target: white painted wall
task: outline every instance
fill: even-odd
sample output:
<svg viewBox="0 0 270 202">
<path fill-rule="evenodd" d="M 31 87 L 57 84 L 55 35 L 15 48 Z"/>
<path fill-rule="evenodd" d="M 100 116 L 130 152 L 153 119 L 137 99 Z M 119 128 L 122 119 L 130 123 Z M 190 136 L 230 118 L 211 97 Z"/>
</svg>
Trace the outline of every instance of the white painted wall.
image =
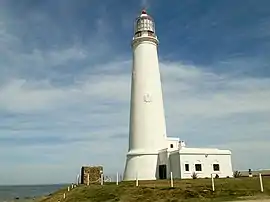
<svg viewBox="0 0 270 202">
<path fill-rule="evenodd" d="M 169 152 L 177 150 L 179 147 L 179 138 L 177 138 L 167 137 L 166 140 L 167 140 L 166 143 L 167 141 L 166 148 L 167 148 Z M 171 145 L 173 146 L 171 149 Z"/>
<path fill-rule="evenodd" d="M 131 104 L 130 119 L 129 150 L 145 149 L 158 151 L 164 147 L 164 138 L 166 135 L 166 129 L 161 85 L 157 52 L 157 44 L 150 41 L 146 38 L 136 43 L 133 48 L 134 49 L 133 60 L 133 76 L 132 81 Z"/>
<path fill-rule="evenodd" d="M 177 178 L 185 179 L 192 178 L 193 171 L 194 172 L 195 172 L 199 178 L 211 177 L 211 174 L 218 174 L 220 178 L 224 178 L 228 176 L 233 178 L 233 173 L 231 161 L 231 154 L 227 152 L 223 152 L 227 150 L 213 150 L 211 154 L 203 152 L 203 148 L 202 151 L 197 153 L 184 153 L 179 152 L 175 152 L 171 153 L 169 159 L 170 159 L 171 169 L 172 172 L 175 172 L 174 176 Z M 201 164 L 202 166 L 202 171 L 196 171 L 195 168 L 195 164 Z M 213 168 L 213 164 L 219 164 L 220 168 L 220 170 L 218 171 L 214 171 Z M 185 171 L 185 164 L 189 164 L 189 171 Z M 178 162 L 177 157 L 178 155 L 179 160 Z M 180 171 L 176 169 L 179 167 Z"/>
<path fill-rule="evenodd" d="M 156 166 L 162 165 L 166 165 L 166 170 L 167 174 L 166 172 L 167 179 L 170 175 L 170 168 L 169 153 L 167 148 L 165 149 L 164 149 L 160 151 L 159 152 L 159 156 L 158 165 Z M 157 178 L 159 178 L 159 173 L 157 173 Z"/>
<path fill-rule="evenodd" d="M 182 179 L 189 178 L 191 178 L 192 173 L 195 172 L 199 178 L 211 177 L 211 174 L 218 174 L 220 178 L 228 177 L 226 176 L 232 177 L 233 175 L 232 167 L 231 162 L 231 155 L 227 154 L 208 154 L 210 155 L 200 154 L 195 155 L 193 154 L 180 154 L 180 166 L 182 171 L 181 176 Z M 202 164 L 202 171 L 200 172 L 195 170 L 195 163 Z M 220 171 L 214 171 L 213 168 L 213 164 L 219 164 L 220 166 Z M 185 171 L 185 163 L 188 163 L 191 171 L 187 172 Z"/>
<path fill-rule="evenodd" d="M 159 159 L 158 164 L 161 165 L 167 165 L 168 163 L 168 154 L 167 149 L 165 149 L 159 152 Z"/>
<path fill-rule="evenodd" d="M 172 172 L 173 176 L 173 178 L 181 178 L 180 162 L 179 152 L 175 152 L 169 155 L 170 169 L 169 173 Z M 167 176 L 168 178 L 170 177 L 168 176 Z"/>
<path fill-rule="evenodd" d="M 141 180 L 154 180 L 156 179 L 158 174 L 157 169 L 158 153 L 154 154 L 149 154 L 127 155 L 127 159 L 126 164 L 124 175 L 124 180 L 136 180 L 136 174 L 138 175 L 138 179 Z"/>
</svg>

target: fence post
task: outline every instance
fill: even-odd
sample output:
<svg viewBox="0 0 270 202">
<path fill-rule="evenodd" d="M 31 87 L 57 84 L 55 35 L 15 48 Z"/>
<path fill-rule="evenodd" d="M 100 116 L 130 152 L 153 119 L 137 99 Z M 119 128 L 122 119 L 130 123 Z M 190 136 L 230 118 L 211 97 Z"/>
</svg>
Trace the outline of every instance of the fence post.
<svg viewBox="0 0 270 202">
<path fill-rule="evenodd" d="M 79 173 L 77 176 L 77 180 L 76 184 L 79 185 L 79 175 L 80 177 Z"/>
<path fill-rule="evenodd" d="M 136 186 L 140 185 L 139 184 L 138 177 L 138 172 L 136 172 Z"/>
<path fill-rule="evenodd" d="M 119 178 L 118 173 L 117 171 L 116 181 L 116 185 L 120 184 L 119 183 Z"/>
<path fill-rule="evenodd" d="M 68 186 L 67 190 L 69 193 L 70 189 L 70 186 Z"/>
<path fill-rule="evenodd" d="M 104 183 L 103 180 L 104 176 L 103 172 L 101 175 L 101 185 L 105 184 Z"/>
<path fill-rule="evenodd" d="M 261 173 L 259 173 L 259 177 L 260 183 L 261 192 L 264 192 L 263 184 L 262 177 Z"/>
<path fill-rule="evenodd" d="M 87 186 L 89 186 L 90 182 L 90 176 L 88 172 L 87 174 Z"/>
<path fill-rule="evenodd" d="M 171 186 L 172 188 L 174 186 L 173 181 L 173 174 L 174 173 L 170 172 L 170 176 Z"/>
<path fill-rule="evenodd" d="M 63 196 L 64 200 L 66 198 L 66 194 L 64 192 Z"/>
<path fill-rule="evenodd" d="M 211 176 L 212 187 L 213 193 L 215 191 L 215 187 L 213 175 L 212 173 Z"/>
</svg>

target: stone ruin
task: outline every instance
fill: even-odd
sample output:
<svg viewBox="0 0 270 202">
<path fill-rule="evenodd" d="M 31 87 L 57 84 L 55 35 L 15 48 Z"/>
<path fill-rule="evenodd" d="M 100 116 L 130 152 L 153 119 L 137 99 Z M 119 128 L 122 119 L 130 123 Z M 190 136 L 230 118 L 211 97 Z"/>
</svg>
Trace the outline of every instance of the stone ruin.
<svg viewBox="0 0 270 202">
<path fill-rule="evenodd" d="M 89 184 L 93 184 L 100 183 L 101 174 L 103 173 L 103 167 L 101 166 L 82 166 L 81 171 L 81 184 L 85 184 L 86 186 L 88 183 L 88 173 L 89 175 Z"/>
</svg>

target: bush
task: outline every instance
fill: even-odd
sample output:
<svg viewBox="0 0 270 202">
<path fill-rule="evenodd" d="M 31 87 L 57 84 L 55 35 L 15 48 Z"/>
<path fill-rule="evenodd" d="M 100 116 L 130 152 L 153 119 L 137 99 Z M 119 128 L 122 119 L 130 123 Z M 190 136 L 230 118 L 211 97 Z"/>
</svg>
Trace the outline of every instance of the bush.
<svg viewBox="0 0 270 202">
<path fill-rule="evenodd" d="M 197 173 L 193 172 L 194 173 L 190 176 L 194 179 L 197 179 L 198 178 Z"/>
<path fill-rule="evenodd" d="M 241 176 L 241 172 L 239 171 L 234 171 L 233 177 L 234 176 L 236 178 L 242 177 Z"/>
</svg>

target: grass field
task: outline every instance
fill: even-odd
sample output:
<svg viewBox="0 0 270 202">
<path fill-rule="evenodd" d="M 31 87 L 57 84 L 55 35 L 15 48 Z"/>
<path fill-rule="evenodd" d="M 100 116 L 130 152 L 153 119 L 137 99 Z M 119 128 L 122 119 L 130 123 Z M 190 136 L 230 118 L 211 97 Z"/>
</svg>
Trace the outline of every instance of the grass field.
<svg viewBox="0 0 270 202">
<path fill-rule="evenodd" d="M 217 179 L 215 179 L 215 192 L 212 191 L 211 179 L 202 179 L 180 180 L 174 181 L 174 187 L 171 189 L 169 180 L 150 181 L 140 181 L 138 187 L 135 186 L 135 182 L 121 182 L 118 186 L 114 183 L 106 183 L 102 186 L 100 185 L 80 186 L 73 189 L 69 192 L 66 190 L 60 190 L 48 197 L 43 198 L 38 202 L 57 202 L 58 200 L 62 202 L 110 202 L 114 201 L 127 202 L 142 202 L 146 201 L 151 202 L 170 202 L 185 201 L 189 202 L 212 201 L 229 201 L 241 199 L 241 200 L 246 199 L 270 197 L 270 177 L 263 177 L 264 189 L 264 193 L 260 193 L 260 183 L 257 177 L 252 178 Z M 63 199 L 63 193 L 66 192 L 66 199 Z"/>
</svg>

